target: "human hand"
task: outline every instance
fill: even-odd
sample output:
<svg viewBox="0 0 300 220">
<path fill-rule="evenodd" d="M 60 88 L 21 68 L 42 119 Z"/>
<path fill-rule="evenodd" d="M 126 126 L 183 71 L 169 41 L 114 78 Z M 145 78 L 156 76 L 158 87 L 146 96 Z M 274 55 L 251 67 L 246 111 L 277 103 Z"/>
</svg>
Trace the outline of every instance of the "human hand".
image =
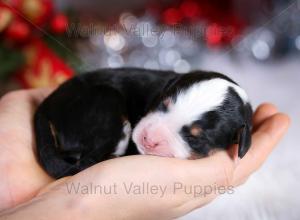
<svg viewBox="0 0 300 220">
<path fill-rule="evenodd" d="M 142 155 L 125 157 L 102 162 L 72 177 L 66 179 L 45 190 L 46 194 L 41 195 L 46 197 L 52 194 L 63 199 L 67 198 L 73 209 L 78 219 L 142 219 L 167 219 L 171 219 L 182 216 L 195 209 L 201 207 L 210 202 L 226 189 L 231 190 L 242 183 L 254 172 L 260 167 L 287 130 L 289 125 L 289 119 L 286 115 L 277 112 L 276 108 L 268 103 L 259 107 L 254 116 L 254 122 L 253 143 L 248 153 L 237 163 L 232 159 L 237 153 L 237 146 L 233 146 L 228 152 L 218 152 L 207 158 L 196 160 L 185 160 Z M 157 188 L 165 189 L 164 193 L 135 192 L 130 186 L 143 187 L 143 184 L 148 184 Z M 184 188 L 174 190 L 180 186 Z M 191 187 L 194 192 L 189 193 Z"/>
<path fill-rule="evenodd" d="M 27 200 L 32 198 L 44 186 L 53 181 L 39 165 L 35 157 L 34 142 L 33 123 L 32 123 L 35 110 L 38 105 L 52 90 L 50 89 L 38 89 L 34 90 L 27 90 L 12 92 L 2 97 L 0 101 L 0 179 L 0 211 L 3 209 L 12 207 Z"/>
<path fill-rule="evenodd" d="M 104 185 L 110 185 L 114 180 L 116 184 L 148 182 L 153 185 L 172 186 L 176 181 L 185 185 L 218 186 L 227 186 L 241 184 L 253 172 L 260 166 L 286 131 L 289 123 L 287 116 L 278 113 L 272 105 L 262 105 L 256 112 L 254 119 L 255 131 L 253 135 L 253 145 L 245 157 L 236 165 L 226 152 L 219 152 L 210 157 L 195 161 L 179 160 L 179 159 L 148 156 L 131 156 L 103 162 L 92 167 L 72 177 L 54 182 L 55 187 L 50 186 L 43 191 L 48 192 L 37 197 L 49 198 L 49 194 L 55 194 L 56 202 L 52 204 L 54 207 L 62 203 L 65 199 L 70 197 L 64 195 L 69 194 L 64 186 L 68 184 L 78 182 L 82 185 L 89 183 Z M 16 92 L 3 98 L 0 103 L 0 173 L 4 180 L 0 184 L 0 194 L 1 198 L 0 209 L 14 206 L 33 197 L 40 189 L 53 181 L 40 167 L 34 155 L 32 125 L 32 118 L 36 105 L 50 92 L 45 90 L 33 90 L 26 92 Z M 79 193 L 71 196 L 71 200 L 75 200 L 81 211 L 83 207 L 88 209 L 89 219 L 97 218 L 106 212 L 107 216 L 126 217 L 133 219 L 138 218 L 142 215 L 146 218 L 154 218 L 159 215 L 168 218 L 182 215 L 209 202 L 217 196 L 218 192 L 212 192 L 208 195 L 195 197 L 179 191 L 176 195 L 170 189 L 163 198 L 153 195 L 147 195 L 131 196 L 123 189 L 115 195 L 108 195 L 104 197 L 97 195 L 90 195 L 86 196 Z M 64 190 L 57 194 L 53 189 L 59 187 Z"/>
</svg>

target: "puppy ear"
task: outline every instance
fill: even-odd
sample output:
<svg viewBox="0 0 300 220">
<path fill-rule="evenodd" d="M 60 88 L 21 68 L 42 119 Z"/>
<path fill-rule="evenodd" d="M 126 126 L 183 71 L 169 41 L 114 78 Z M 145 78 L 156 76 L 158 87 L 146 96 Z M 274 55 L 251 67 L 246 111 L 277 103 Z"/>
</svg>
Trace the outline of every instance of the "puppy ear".
<svg viewBox="0 0 300 220">
<path fill-rule="evenodd" d="M 249 126 L 250 125 L 245 124 L 238 132 L 237 136 L 238 138 L 238 143 L 239 147 L 238 152 L 238 157 L 241 158 L 246 154 L 249 149 L 251 145 L 251 130 Z"/>
</svg>

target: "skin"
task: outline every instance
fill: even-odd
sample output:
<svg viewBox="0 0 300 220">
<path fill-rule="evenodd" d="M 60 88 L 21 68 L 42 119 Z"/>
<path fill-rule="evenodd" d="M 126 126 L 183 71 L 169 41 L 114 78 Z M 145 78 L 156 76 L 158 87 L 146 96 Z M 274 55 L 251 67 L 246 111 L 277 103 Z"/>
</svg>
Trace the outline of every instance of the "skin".
<svg viewBox="0 0 300 220">
<path fill-rule="evenodd" d="M 286 132 L 290 123 L 289 117 L 280 112 L 271 104 L 263 104 L 259 106 L 254 115 L 254 121 L 253 144 L 248 152 L 242 160 L 237 159 L 237 146 L 232 146 L 228 152 L 223 151 L 214 153 L 211 157 L 195 160 L 185 160 L 142 155 L 124 157 L 102 162 L 81 172 L 74 176 L 65 178 L 55 181 L 44 172 L 37 162 L 34 151 L 34 138 L 32 126 L 32 118 L 37 105 L 53 90 L 49 89 L 41 89 L 13 92 L 3 97 L 0 102 L 0 174 L 1 178 L 0 185 L 0 210 L 5 210 L 0 213 L 0 219 L 41 219 L 41 215 L 48 219 L 140 219 L 140 215 L 145 219 L 172 219 L 186 214 L 195 209 L 206 205 L 223 192 L 215 188 L 222 187 L 229 188 L 244 183 L 250 175 L 260 167 Z M 68 187 L 71 183 L 85 185 L 89 184 L 105 186 L 117 184 L 117 194 L 72 193 L 68 192 Z M 134 195 L 126 192 L 123 184 L 135 183 L 140 185 L 143 181 L 154 185 L 167 187 L 166 193 L 161 197 L 158 193 Z M 174 183 L 180 183 L 186 186 L 196 186 L 206 187 L 210 186 L 214 189 L 196 196 L 186 193 L 182 190 L 173 191 Z"/>
</svg>

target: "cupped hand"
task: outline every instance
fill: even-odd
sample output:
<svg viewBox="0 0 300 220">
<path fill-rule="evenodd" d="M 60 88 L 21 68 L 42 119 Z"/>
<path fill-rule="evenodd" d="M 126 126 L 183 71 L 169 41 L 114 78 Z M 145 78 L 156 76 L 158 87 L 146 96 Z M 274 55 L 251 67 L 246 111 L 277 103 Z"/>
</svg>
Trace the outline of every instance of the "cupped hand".
<svg viewBox="0 0 300 220">
<path fill-rule="evenodd" d="M 236 145 L 227 152 L 218 152 L 210 157 L 198 160 L 184 160 L 140 155 L 120 158 L 106 161 L 98 164 L 72 177 L 53 182 L 54 180 L 47 175 L 39 165 L 35 156 L 32 120 L 34 112 L 38 104 L 49 94 L 51 90 L 44 89 L 14 92 L 1 99 L 0 108 L 0 209 L 9 208 L 26 201 L 30 204 L 30 199 L 36 196 L 39 191 L 44 188 L 42 193 L 34 199 L 42 197 L 46 200 L 51 197 L 51 209 L 65 209 L 66 207 L 56 207 L 68 198 L 67 208 L 80 216 L 84 213 L 84 219 L 99 219 L 99 216 L 108 216 L 118 218 L 138 219 L 142 216 L 147 219 L 163 218 L 167 219 L 181 216 L 196 208 L 203 206 L 220 194 L 220 187 L 227 189 L 242 183 L 255 171 L 259 168 L 285 133 L 289 125 L 289 119 L 286 115 L 279 113 L 273 105 L 267 104 L 261 105 L 256 111 L 254 118 L 253 144 L 244 158 L 237 163 L 233 159 L 236 154 Z M 103 194 L 86 192 L 87 186 L 104 187 L 113 187 L 117 185 L 114 193 Z M 141 187 L 146 185 L 150 186 L 166 188 L 164 194 L 134 191 L 132 187 Z M 71 185 L 79 187 L 79 191 L 75 192 L 70 191 Z M 197 192 L 188 193 L 190 188 L 197 187 Z M 37 211 L 43 211 L 42 205 Z M 175 191 L 174 188 L 184 187 Z M 52 215 L 60 212 L 51 212 Z"/>
<path fill-rule="evenodd" d="M 86 219 L 98 219 L 102 217 L 106 219 L 148 219 L 172 219 L 182 216 L 195 209 L 201 207 L 210 202 L 220 194 L 233 192 L 233 188 L 246 181 L 248 177 L 260 167 L 287 130 L 289 125 L 289 119 L 286 115 L 279 113 L 273 105 L 263 104 L 256 111 L 254 118 L 253 142 L 251 148 L 244 158 L 238 161 L 234 159 L 237 155 L 237 146 L 233 146 L 228 152 L 218 152 L 209 157 L 197 160 L 185 160 L 142 155 L 125 157 L 102 162 L 72 177 L 64 179 L 45 190 L 47 193 L 40 195 L 45 196 L 55 192 L 59 198 L 62 195 L 69 200 L 68 207 L 73 207 L 77 216 Z"/>
<path fill-rule="evenodd" d="M 39 89 L 37 90 L 23 90 L 9 93 L 1 98 L 0 103 L 0 210 L 12 207 L 27 200 L 32 198 L 40 189 L 52 181 L 53 181 L 44 171 L 39 165 L 35 156 L 34 147 L 33 119 L 34 112 L 39 103 L 53 90 L 49 89 Z"/>
</svg>

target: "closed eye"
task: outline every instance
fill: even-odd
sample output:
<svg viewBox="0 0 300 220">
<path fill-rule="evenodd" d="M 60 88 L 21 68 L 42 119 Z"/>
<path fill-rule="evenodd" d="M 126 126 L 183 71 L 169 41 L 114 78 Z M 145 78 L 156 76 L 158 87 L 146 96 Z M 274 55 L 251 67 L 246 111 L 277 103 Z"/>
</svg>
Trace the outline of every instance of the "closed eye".
<svg viewBox="0 0 300 220">
<path fill-rule="evenodd" d="M 163 101 L 161 102 L 160 103 L 158 107 L 158 110 L 163 112 L 167 112 L 171 104 L 171 100 L 172 102 L 171 98 L 168 98 Z"/>
<path fill-rule="evenodd" d="M 160 103 L 157 108 L 158 111 L 167 112 L 168 109 L 167 106 L 164 105 L 164 103 Z"/>
<path fill-rule="evenodd" d="M 194 141 L 198 140 L 198 137 L 190 134 L 186 134 L 185 137 L 186 139 L 190 141 Z"/>
</svg>

